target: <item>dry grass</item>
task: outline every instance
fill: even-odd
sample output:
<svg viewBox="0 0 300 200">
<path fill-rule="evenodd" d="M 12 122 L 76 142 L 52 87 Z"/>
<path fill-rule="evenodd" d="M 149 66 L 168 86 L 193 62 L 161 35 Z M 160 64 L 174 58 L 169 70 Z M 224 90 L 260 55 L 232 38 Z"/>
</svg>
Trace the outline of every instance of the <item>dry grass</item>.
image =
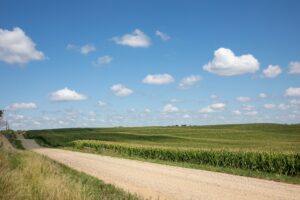
<svg viewBox="0 0 300 200">
<path fill-rule="evenodd" d="M 77 172 L 37 154 L 29 151 L 22 151 L 11 148 L 11 146 L 5 138 L 0 133 L 0 199 L 11 200 L 78 200 L 82 199 L 86 200 L 93 199 L 137 199 L 137 198 L 116 188 L 111 185 L 104 184 L 103 182 L 82 173 Z"/>
</svg>

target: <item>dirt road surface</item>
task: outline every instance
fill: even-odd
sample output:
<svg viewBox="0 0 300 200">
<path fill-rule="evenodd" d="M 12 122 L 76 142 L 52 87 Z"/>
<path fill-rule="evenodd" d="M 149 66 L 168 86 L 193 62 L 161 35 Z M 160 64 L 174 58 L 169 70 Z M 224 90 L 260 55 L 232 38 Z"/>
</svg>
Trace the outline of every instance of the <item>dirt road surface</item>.
<svg viewBox="0 0 300 200">
<path fill-rule="evenodd" d="M 72 168 L 86 173 L 96 177 L 106 182 L 114 185 L 132 193 L 136 193 L 141 196 L 148 199 L 161 199 L 196 200 L 196 199 L 211 200 L 278 200 L 288 199 L 286 200 L 300 199 L 300 185 L 296 185 L 239 176 L 201 170 L 183 168 L 131 160 L 70 151 L 60 149 L 44 148 L 36 144 L 34 140 L 25 139 L 21 136 L 18 136 L 22 141 L 25 148 L 46 156 L 50 158 L 66 165 Z"/>
</svg>

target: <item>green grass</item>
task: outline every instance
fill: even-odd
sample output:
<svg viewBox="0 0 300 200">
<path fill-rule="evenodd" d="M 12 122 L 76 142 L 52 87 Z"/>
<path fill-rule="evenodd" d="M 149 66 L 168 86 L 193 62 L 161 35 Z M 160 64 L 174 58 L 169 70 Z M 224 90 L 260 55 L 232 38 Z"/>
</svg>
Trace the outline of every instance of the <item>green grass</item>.
<svg viewBox="0 0 300 200">
<path fill-rule="evenodd" d="M 243 124 L 239 125 L 196 126 L 188 127 L 149 127 L 127 128 L 100 128 L 66 129 L 28 131 L 26 136 L 37 139 L 42 144 L 54 147 L 65 147 L 81 150 L 130 158 L 171 163 L 180 166 L 207 169 L 242 175 L 268 178 L 273 180 L 277 180 L 296 183 L 300 183 L 300 125 L 260 124 Z"/>
<path fill-rule="evenodd" d="M 0 199 L 21 200 L 45 200 L 43 199 L 52 200 L 94 200 L 98 199 L 105 200 L 124 199 L 133 200 L 139 198 L 114 187 L 113 185 L 106 184 L 96 178 L 92 177 L 80 172 L 71 169 L 63 165 L 49 159 L 45 157 L 29 151 L 21 151 L 10 147 L 5 141 L 0 134 Z"/>
</svg>

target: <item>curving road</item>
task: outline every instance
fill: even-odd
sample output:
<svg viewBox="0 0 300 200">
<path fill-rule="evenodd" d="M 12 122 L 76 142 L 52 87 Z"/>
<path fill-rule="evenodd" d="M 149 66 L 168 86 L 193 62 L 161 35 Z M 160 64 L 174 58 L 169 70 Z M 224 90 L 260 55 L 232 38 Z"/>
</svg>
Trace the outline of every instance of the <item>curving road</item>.
<svg viewBox="0 0 300 200">
<path fill-rule="evenodd" d="M 242 200 L 267 200 L 300 199 L 300 185 L 296 185 L 239 176 L 201 170 L 183 168 L 125 159 L 111 157 L 85 153 L 69 151 L 60 149 L 44 148 L 36 144 L 34 140 L 25 139 L 21 136 L 19 136 L 25 148 L 46 156 L 50 158 L 66 165 L 72 168 L 89 174 L 132 193 L 136 193 L 144 198 L 161 199 L 196 200 L 196 199 L 211 200 L 231 200 L 235 199 Z"/>
</svg>

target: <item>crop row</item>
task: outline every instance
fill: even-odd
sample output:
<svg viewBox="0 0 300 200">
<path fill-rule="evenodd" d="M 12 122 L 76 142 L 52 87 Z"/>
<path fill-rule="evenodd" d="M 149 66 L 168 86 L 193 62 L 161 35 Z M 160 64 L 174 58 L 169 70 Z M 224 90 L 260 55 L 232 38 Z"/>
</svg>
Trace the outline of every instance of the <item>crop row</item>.
<svg viewBox="0 0 300 200">
<path fill-rule="evenodd" d="M 156 159 L 165 161 L 180 162 L 195 164 L 234 168 L 244 169 L 272 173 L 283 174 L 291 176 L 295 176 L 300 174 L 300 154 L 286 154 L 266 152 L 250 152 L 238 151 L 238 152 L 223 150 L 189 150 L 169 149 L 145 147 L 140 147 L 109 143 L 105 143 L 100 141 L 82 140 L 70 142 L 71 147 L 78 149 L 91 148 L 99 152 L 102 152 L 108 150 L 118 154 L 123 155 L 148 159 Z"/>
</svg>

